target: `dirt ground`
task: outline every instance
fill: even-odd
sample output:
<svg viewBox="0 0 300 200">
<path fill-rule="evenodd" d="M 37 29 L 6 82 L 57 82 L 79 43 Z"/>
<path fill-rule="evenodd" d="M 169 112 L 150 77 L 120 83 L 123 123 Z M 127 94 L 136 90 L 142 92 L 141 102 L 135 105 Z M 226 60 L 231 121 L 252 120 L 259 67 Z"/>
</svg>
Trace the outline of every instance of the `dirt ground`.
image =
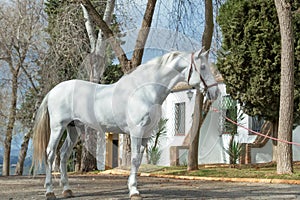
<svg viewBox="0 0 300 200">
<path fill-rule="evenodd" d="M 139 177 L 139 189 L 144 199 L 184 199 L 188 200 L 195 199 L 270 199 L 300 199 L 300 185 L 277 184 L 255 183 L 228 182 L 214 181 L 184 180 L 150 177 Z M 99 175 L 74 175 L 70 176 L 69 180 L 75 196 L 73 200 L 117 199 L 119 200 L 128 199 L 127 180 L 127 176 L 121 175 L 115 175 L 101 174 Z M 0 200 L 17 200 L 26 199 L 35 200 L 45 199 L 44 195 L 45 189 L 43 188 L 44 180 L 44 176 L 38 176 L 34 178 L 23 176 L 11 176 L 7 177 L 0 177 Z M 54 190 L 58 199 L 62 199 L 61 188 L 59 185 L 59 177 L 54 177 Z"/>
</svg>

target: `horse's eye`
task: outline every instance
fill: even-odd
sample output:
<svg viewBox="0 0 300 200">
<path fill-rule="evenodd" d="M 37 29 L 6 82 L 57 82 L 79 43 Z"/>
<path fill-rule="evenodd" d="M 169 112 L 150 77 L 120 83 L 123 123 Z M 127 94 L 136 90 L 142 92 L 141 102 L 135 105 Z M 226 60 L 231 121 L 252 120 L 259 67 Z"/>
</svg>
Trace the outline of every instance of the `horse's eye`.
<svg viewBox="0 0 300 200">
<path fill-rule="evenodd" d="M 201 64 L 201 70 L 204 70 L 206 66 L 203 64 Z"/>
</svg>

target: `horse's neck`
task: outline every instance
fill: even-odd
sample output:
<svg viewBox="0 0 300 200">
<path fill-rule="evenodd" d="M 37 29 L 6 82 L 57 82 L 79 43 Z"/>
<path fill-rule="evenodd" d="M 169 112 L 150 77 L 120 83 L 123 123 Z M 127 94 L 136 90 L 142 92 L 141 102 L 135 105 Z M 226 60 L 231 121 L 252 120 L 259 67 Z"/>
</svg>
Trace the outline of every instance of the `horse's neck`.
<svg viewBox="0 0 300 200">
<path fill-rule="evenodd" d="M 185 55 L 181 54 L 181 55 L 172 60 L 170 63 L 165 64 L 165 65 L 160 67 L 161 73 L 160 72 L 161 77 L 158 79 L 163 80 L 164 80 L 165 84 L 169 86 L 167 87 L 171 89 L 178 83 L 182 81 L 186 81 L 186 70 L 188 70 L 188 62 L 187 55 Z"/>
<path fill-rule="evenodd" d="M 176 84 L 182 81 L 185 81 L 185 76 L 184 71 L 186 67 L 187 63 L 187 59 L 181 58 L 183 57 L 178 57 L 171 61 L 172 62 L 161 64 L 154 64 L 153 62 L 152 66 L 150 62 L 148 66 L 141 66 L 141 68 L 136 71 L 136 73 L 137 74 L 133 73 L 133 77 L 139 77 L 140 84 L 145 84 L 149 83 L 158 85 L 157 86 L 157 96 L 155 97 L 159 103 L 163 103 L 162 102 L 167 96 L 169 94 Z"/>
</svg>

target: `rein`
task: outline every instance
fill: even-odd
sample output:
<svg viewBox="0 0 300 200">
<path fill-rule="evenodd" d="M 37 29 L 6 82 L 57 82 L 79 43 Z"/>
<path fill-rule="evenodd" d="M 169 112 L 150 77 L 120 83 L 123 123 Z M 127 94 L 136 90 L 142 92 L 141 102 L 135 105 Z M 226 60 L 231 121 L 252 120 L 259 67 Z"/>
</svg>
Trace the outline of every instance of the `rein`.
<svg viewBox="0 0 300 200">
<path fill-rule="evenodd" d="M 194 59 L 194 51 L 191 55 L 191 63 L 188 75 L 188 85 L 190 80 L 192 73 L 194 67 L 194 70 L 198 72 L 200 76 L 200 78 L 204 86 L 204 90 L 206 90 L 211 87 L 219 85 L 218 84 L 217 82 L 209 85 L 206 84 L 206 82 L 201 74 L 196 67 L 196 65 Z"/>
</svg>

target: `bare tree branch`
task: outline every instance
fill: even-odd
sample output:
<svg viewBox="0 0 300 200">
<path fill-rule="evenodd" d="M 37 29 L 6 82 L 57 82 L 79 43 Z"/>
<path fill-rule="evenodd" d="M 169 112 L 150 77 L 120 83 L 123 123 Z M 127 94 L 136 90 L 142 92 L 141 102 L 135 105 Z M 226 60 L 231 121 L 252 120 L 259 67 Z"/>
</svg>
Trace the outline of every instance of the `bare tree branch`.
<svg viewBox="0 0 300 200">
<path fill-rule="evenodd" d="M 96 54 L 103 56 L 104 56 L 105 51 L 106 47 L 106 38 L 103 34 L 103 31 L 101 30 L 99 30 L 97 43 L 96 46 Z M 107 23 L 106 24 L 110 25 L 113 11 L 114 9 L 115 0 L 107 0 L 106 8 L 103 16 L 103 20 Z"/>
<path fill-rule="evenodd" d="M 11 1 L 10 3 L 6 2 L 0 8 L 0 23 L 1 27 L 5 27 L 0 32 L 0 57 L 7 63 L 6 68 L 9 68 L 8 79 L 9 79 L 5 85 L 10 89 L 5 89 L 9 94 L 9 100 L 5 122 L 5 128 L 3 128 L 5 135 L 4 148 L 3 175 L 9 175 L 10 167 L 10 156 L 13 133 L 15 127 L 15 123 L 18 119 L 17 112 L 17 105 L 20 104 L 20 95 L 25 92 L 27 88 L 20 90 L 20 86 L 25 85 L 28 80 L 24 79 L 24 77 L 28 77 L 30 82 L 34 83 L 29 73 L 29 67 L 38 67 L 36 66 L 31 66 L 32 62 L 32 59 L 36 60 L 40 53 L 45 50 L 44 46 L 39 46 L 41 43 L 41 35 L 43 26 L 41 22 L 41 17 L 39 14 L 43 9 L 43 1 Z M 1 81 L 7 78 L 2 76 Z"/>
<path fill-rule="evenodd" d="M 29 81 L 30 82 L 32 87 L 37 94 L 39 93 L 39 91 L 36 86 L 36 84 L 35 84 L 33 79 L 32 78 L 32 77 L 28 72 L 26 68 L 22 65 L 21 64 L 21 68 L 27 77 Z"/>
<path fill-rule="evenodd" d="M 206 51 L 210 49 L 212 40 L 213 31 L 214 27 L 213 20 L 213 9 L 212 0 L 205 0 L 205 28 L 202 37 L 202 48 L 203 46 L 205 51 Z"/>
<path fill-rule="evenodd" d="M 80 0 L 80 1 L 86 8 L 89 13 L 89 14 L 93 20 L 101 29 L 103 33 L 112 47 L 124 71 L 127 71 L 128 67 L 130 68 L 130 66 L 128 66 L 129 62 L 127 61 L 129 61 L 124 51 L 121 47 L 121 45 L 119 41 L 118 42 L 113 32 L 112 31 L 96 10 L 89 0 Z"/>
<path fill-rule="evenodd" d="M 92 20 L 91 20 L 89 15 L 85 7 L 81 4 L 82 9 L 83 11 L 84 17 L 86 20 L 85 24 L 89 39 L 90 43 L 91 52 L 94 52 L 95 51 L 96 37 L 95 33 L 94 33 Z"/>
<path fill-rule="evenodd" d="M 139 33 L 136 42 L 135 48 L 133 54 L 132 65 L 136 67 L 136 66 L 140 65 L 142 60 L 142 56 L 144 52 L 144 48 L 147 40 L 151 25 L 155 7 L 157 1 L 155 0 L 148 0 L 147 6 L 145 10 L 144 16 L 141 29 L 140 28 Z"/>
</svg>

